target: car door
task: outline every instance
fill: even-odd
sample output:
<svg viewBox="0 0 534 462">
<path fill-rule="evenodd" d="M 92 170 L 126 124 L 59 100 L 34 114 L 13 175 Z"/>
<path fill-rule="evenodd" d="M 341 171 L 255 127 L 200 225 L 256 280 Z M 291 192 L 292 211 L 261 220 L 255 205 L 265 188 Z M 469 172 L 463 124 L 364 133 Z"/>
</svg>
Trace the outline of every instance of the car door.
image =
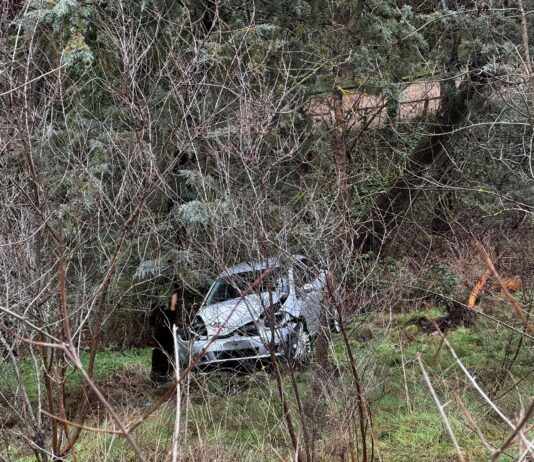
<svg viewBox="0 0 534 462">
<path fill-rule="evenodd" d="M 315 335 L 318 330 L 321 307 L 323 295 L 324 281 L 320 274 L 315 273 L 307 260 L 303 259 L 297 263 L 293 269 L 293 274 L 295 290 L 295 295 L 301 307 L 302 315 L 306 321 L 309 334 Z"/>
</svg>

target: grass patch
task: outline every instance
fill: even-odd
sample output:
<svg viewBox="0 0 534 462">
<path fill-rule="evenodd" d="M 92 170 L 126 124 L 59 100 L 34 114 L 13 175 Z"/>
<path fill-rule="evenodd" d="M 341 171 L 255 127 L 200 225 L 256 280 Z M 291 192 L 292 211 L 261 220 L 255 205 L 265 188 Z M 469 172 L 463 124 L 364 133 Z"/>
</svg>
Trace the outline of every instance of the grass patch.
<svg viewBox="0 0 534 462">
<path fill-rule="evenodd" d="M 383 316 L 367 314 L 354 324 L 349 342 L 372 409 L 375 435 L 383 460 L 388 462 L 429 461 L 456 461 L 458 457 L 415 359 L 420 353 L 440 402 L 448 403 L 445 410 L 466 458 L 475 461 L 489 460 L 487 452 L 454 401 L 459 395 L 490 444 L 499 447 L 510 431 L 475 392 L 439 337 L 422 333 L 410 320 L 429 313 L 391 314 L 386 323 Z M 180 448 L 183 460 L 258 461 L 280 460 L 272 453 L 273 446 L 284 458 L 291 459 L 291 445 L 287 433 L 276 381 L 268 368 L 249 375 L 229 372 L 194 373 L 183 386 Z M 521 399 L 528 403 L 528 397 L 534 395 L 534 380 L 527 378 L 532 366 L 533 344 L 524 339 L 518 351 L 518 335 L 480 316 L 473 328 L 459 328 L 447 333 L 448 340 L 464 364 L 505 413 L 512 418 L 519 413 Z M 344 344 L 340 335 L 334 335 L 330 356 L 337 370 L 324 380 L 320 402 L 316 402 L 313 390 L 317 383 L 312 370 L 300 370 L 295 373 L 307 420 L 318 414 L 317 428 L 308 428 L 308 434 L 317 434 L 315 449 L 320 461 L 340 460 L 347 452 L 357 426 L 355 419 L 355 390 Z M 150 363 L 150 349 L 138 349 L 126 352 L 104 351 L 97 356 L 95 379 L 107 393 L 125 382 L 129 372 L 136 371 L 130 378 L 131 382 L 146 380 Z M 172 441 L 175 402 L 170 401 L 134 433 L 149 460 L 165 460 Z M 76 460 L 126 461 L 135 459 L 131 448 L 120 437 L 84 432 L 76 448 Z M 125 421 L 134 421 L 143 410 L 143 405 L 155 401 L 160 391 L 147 387 L 131 392 L 126 389 L 126 399 L 116 401 L 117 409 Z M 289 373 L 285 372 L 282 385 L 288 400 L 295 429 L 301 439 L 303 435 Z M 24 380 L 30 390 L 35 386 L 35 367 L 28 359 L 21 364 Z M 80 374 L 72 370 L 69 387 L 74 391 L 82 385 Z M 509 309 L 497 306 L 493 314 L 509 321 Z M 514 445 L 502 460 L 515 460 L 519 451 Z M 112 426 L 109 420 L 88 422 L 95 426 Z M 0 369 L 4 382 L 8 370 L 4 364 Z M 444 314 L 437 309 L 429 312 L 433 318 Z M 81 358 L 86 364 L 87 354 Z"/>
<path fill-rule="evenodd" d="M 102 351 L 97 354 L 93 377 L 96 383 L 103 383 L 127 368 L 137 368 L 142 371 L 150 367 L 151 353 L 151 348 L 137 348 L 125 352 L 111 351 Z M 22 358 L 19 362 L 21 380 L 31 401 L 35 403 L 39 400 L 39 395 L 43 396 L 45 392 L 43 380 L 44 369 L 42 363 L 31 358 Z M 0 401 L 9 401 L 14 395 L 19 393 L 17 378 L 13 364 L 5 363 L 0 366 Z M 81 373 L 71 365 L 66 365 L 66 392 L 70 395 L 80 392 L 84 381 Z M 86 367 L 89 360 L 89 353 L 83 351 L 80 356 L 82 363 Z"/>
</svg>

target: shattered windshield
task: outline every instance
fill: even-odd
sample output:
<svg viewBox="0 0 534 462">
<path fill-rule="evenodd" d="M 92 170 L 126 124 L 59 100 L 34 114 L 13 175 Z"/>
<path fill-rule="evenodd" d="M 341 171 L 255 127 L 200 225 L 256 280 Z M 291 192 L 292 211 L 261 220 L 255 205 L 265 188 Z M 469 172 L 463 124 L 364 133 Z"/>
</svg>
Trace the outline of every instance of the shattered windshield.
<svg viewBox="0 0 534 462">
<path fill-rule="evenodd" d="M 261 275 L 263 271 L 250 271 L 248 272 L 237 273 L 227 277 L 218 279 L 209 294 L 206 300 L 206 305 L 222 302 L 239 298 L 243 292 L 253 284 Z M 279 293 L 287 293 L 288 289 L 288 280 L 287 275 L 282 268 L 275 268 L 261 283 L 258 287 L 255 288 L 254 293 L 264 293 L 268 292 Z"/>
</svg>

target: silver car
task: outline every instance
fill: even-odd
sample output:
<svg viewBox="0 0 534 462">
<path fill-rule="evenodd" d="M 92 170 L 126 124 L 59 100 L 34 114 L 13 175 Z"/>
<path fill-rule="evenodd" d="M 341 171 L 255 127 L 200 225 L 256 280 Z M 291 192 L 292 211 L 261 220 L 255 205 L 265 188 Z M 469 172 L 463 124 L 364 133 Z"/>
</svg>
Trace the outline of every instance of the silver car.
<svg viewBox="0 0 534 462">
<path fill-rule="evenodd" d="M 297 361 L 305 361 L 311 353 L 312 341 L 318 330 L 320 310 L 326 278 L 325 271 L 314 272 L 305 258 L 301 256 L 293 256 L 287 260 L 271 258 L 264 262 L 244 263 L 231 267 L 217 277 L 207 294 L 198 312 L 188 328 L 178 333 L 179 358 L 182 366 L 189 364 L 192 359 L 205 352 L 197 364 L 203 366 L 245 361 L 252 362 L 275 356 L 288 356 Z"/>
</svg>

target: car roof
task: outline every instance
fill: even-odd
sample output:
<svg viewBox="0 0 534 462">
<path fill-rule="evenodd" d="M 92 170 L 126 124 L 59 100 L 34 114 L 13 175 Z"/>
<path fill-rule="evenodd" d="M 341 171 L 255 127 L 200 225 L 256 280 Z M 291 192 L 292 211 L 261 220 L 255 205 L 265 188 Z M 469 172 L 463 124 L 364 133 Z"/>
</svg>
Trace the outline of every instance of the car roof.
<svg viewBox="0 0 534 462">
<path fill-rule="evenodd" d="M 220 273 L 218 277 L 226 277 L 230 275 L 246 272 L 255 271 L 259 271 L 263 270 L 267 268 L 274 268 L 283 266 L 288 260 L 294 262 L 298 261 L 302 261 L 305 257 L 301 255 L 290 255 L 289 258 L 287 256 L 281 257 L 270 257 L 262 261 L 252 262 L 244 262 L 233 266 L 228 268 L 224 272 Z"/>
</svg>

